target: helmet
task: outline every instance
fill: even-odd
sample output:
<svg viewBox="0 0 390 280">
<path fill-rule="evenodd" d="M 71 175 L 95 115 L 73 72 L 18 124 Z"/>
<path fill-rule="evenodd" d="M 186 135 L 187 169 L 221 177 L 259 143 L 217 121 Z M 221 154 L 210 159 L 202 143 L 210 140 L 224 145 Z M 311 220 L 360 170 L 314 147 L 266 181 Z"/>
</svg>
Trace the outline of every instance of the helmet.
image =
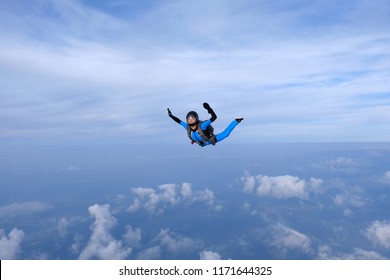
<svg viewBox="0 0 390 280">
<path fill-rule="evenodd" d="M 198 122 L 199 121 L 199 117 L 197 113 L 195 111 L 192 111 L 188 112 L 188 113 L 186 117 L 187 120 L 189 116 L 191 116 L 195 117 L 196 121 Z"/>
</svg>

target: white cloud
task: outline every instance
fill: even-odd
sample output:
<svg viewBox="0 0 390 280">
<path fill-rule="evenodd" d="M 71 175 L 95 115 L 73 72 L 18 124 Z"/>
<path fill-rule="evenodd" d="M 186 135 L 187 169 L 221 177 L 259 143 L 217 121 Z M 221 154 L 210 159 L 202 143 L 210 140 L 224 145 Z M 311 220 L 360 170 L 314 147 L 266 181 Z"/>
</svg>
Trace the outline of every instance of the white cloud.
<svg viewBox="0 0 390 280">
<path fill-rule="evenodd" d="M 343 216 L 348 217 L 354 216 L 352 215 L 354 214 L 353 211 L 351 209 L 344 209 L 343 212 Z"/>
<path fill-rule="evenodd" d="M 148 248 L 138 253 L 136 257 L 137 259 L 144 260 L 159 259 L 161 256 L 161 250 L 160 246 L 155 246 Z"/>
<path fill-rule="evenodd" d="M 242 208 L 243 210 L 251 215 L 256 215 L 258 214 L 258 210 L 254 209 L 254 208 L 250 203 L 246 202 L 242 205 Z"/>
<path fill-rule="evenodd" d="M 121 241 L 116 239 L 111 235 L 110 231 L 116 224 L 116 220 L 110 213 L 110 209 L 109 205 L 100 205 L 96 204 L 88 208 L 90 215 L 94 217 L 95 221 L 92 227 L 92 233 L 88 244 L 83 250 L 79 256 L 79 259 L 125 259 L 132 251 L 132 247 L 125 247 Z"/>
<path fill-rule="evenodd" d="M 220 254 L 216 252 L 205 250 L 200 253 L 200 260 L 220 260 L 222 259 Z"/>
<path fill-rule="evenodd" d="M 318 259 L 326 260 L 328 259 L 332 259 L 333 257 L 333 251 L 331 247 L 327 245 L 320 245 L 318 249 L 317 256 Z"/>
<path fill-rule="evenodd" d="M 73 237 L 73 242 L 70 249 L 73 254 L 75 255 L 79 255 L 82 249 L 83 243 L 82 245 L 83 237 L 81 234 L 75 234 Z"/>
<path fill-rule="evenodd" d="M 210 205 L 213 205 L 214 203 L 215 197 L 214 192 L 207 188 L 202 191 L 199 192 L 192 197 L 193 201 L 203 201 Z"/>
<path fill-rule="evenodd" d="M 244 192 L 248 193 L 252 193 L 255 189 L 256 185 L 256 177 L 254 176 L 249 175 L 249 173 L 247 173 L 242 179 L 244 182 Z"/>
<path fill-rule="evenodd" d="M 322 179 L 312 178 L 310 180 L 310 184 L 313 189 L 315 190 L 319 188 L 320 188 L 323 183 L 323 180 Z"/>
<path fill-rule="evenodd" d="M 385 172 L 383 176 L 381 177 L 379 181 L 385 184 L 390 184 L 390 171 L 386 171 L 388 172 Z"/>
<path fill-rule="evenodd" d="M 366 189 L 360 186 L 352 185 L 346 185 L 343 181 L 339 180 L 335 180 L 334 183 L 336 188 L 340 189 L 340 192 L 330 196 L 333 202 L 334 206 L 342 208 L 344 216 L 351 216 L 353 213 L 353 208 L 362 208 L 368 205 L 368 204 L 372 203 L 371 198 L 366 192 Z"/>
<path fill-rule="evenodd" d="M 44 203 L 37 201 L 29 201 L 31 202 L 13 203 L 7 206 L 0 207 L 0 219 L 3 218 L 8 218 L 18 216 L 25 216 L 30 215 L 36 213 L 43 212 L 52 207 Z"/>
<path fill-rule="evenodd" d="M 72 231 L 68 229 L 73 226 L 77 226 L 88 221 L 88 218 L 80 216 L 74 216 L 72 217 L 62 217 L 58 219 L 53 218 L 53 219 L 57 224 L 57 229 L 60 237 L 62 238 L 66 238 Z M 75 247 L 73 248 L 77 247 L 76 243 L 74 243 Z"/>
<path fill-rule="evenodd" d="M 351 206 L 355 207 L 360 208 L 364 207 L 366 205 L 366 201 L 364 197 L 360 195 L 356 194 L 354 194 L 347 192 L 343 192 L 345 193 L 338 194 L 333 197 L 333 201 L 336 206 L 339 207 L 347 207 Z"/>
<path fill-rule="evenodd" d="M 384 174 L 384 178 L 388 181 L 386 182 L 390 183 L 390 171 L 388 171 Z"/>
<path fill-rule="evenodd" d="M 57 225 L 60 236 L 63 238 L 66 236 L 67 232 L 67 228 L 69 224 L 69 221 L 67 220 L 68 219 L 62 218 L 58 221 L 58 225 Z"/>
<path fill-rule="evenodd" d="M 286 256 L 290 250 L 298 250 L 304 253 L 309 254 L 313 252 L 311 245 L 311 241 L 309 237 L 293 229 L 279 223 L 273 227 L 272 232 L 272 242 L 271 240 L 272 245 L 278 248 L 280 253 Z"/>
<path fill-rule="evenodd" d="M 181 189 L 181 194 L 183 197 L 184 198 L 190 198 L 192 195 L 192 185 L 188 183 L 183 183 Z"/>
<path fill-rule="evenodd" d="M 122 194 L 118 194 L 117 196 L 116 194 L 115 201 L 118 205 L 119 204 L 124 203 L 122 202 L 126 199 L 126 195 Z"/>
<path fill-rule="evenodd" d="M 376 246 L 386 249 L 390 249 L 390 222 L 388 221 L 374 221 L 365 231 L 364 233 L 367 238 Z"/>
<path fill-rule="evenodd" d="M 344 254 L 342 255 L 342 259 L 364 260 L 378 260 L 385 259 L 382 255 L 377 252 L 373 251 L 369 251 L 358 248 L 354 248 L 353 252 L 350 254 Z"/>
<path fill-rule="evenodd" d="M 286 199 L 295 197 L 300 199 L 307 200 L 309 195 L 309 191 L 317 191 L 323 182 L 321 179 L 311 178 L 309 182 L 307 182 L 303 179 L 290 175 L 278 176 L 274 176 L 276 177 L 260 175 L 256 176 L 252 176 L 246 172 L 244 176 L 240 179 L 244 184 L 243 191 L 247 193 L 251 193 L 255 192 L 258 196 L 270 197 L 278 199 Z"/>
<path fill-rule="evenodd" d="M 335 252 L 331 246 L 327 245 L 320 245 L 318 249 L 317 256 L 318 259 L 323 260 L 376 260 L 385 259 L 382 255 L 377 252 L 372 251 L 368 251 L 358 248 L 353 248 L 353 252 Z"/>
<path fill-rule="evenodd" d="M 177 194 L 176 191 L 177 186 L 176 185 L 168 184 L 163 184 L 165 185 L 160 185 L 159 188 L 162 192 L 160 194 L 159 199 L 160 199 L 164 202 L 166 202 L 173 206 L 173 205 L 177 204 L 178 200 Z"/>
<path fill-rule="evenodd" d="M 175 190 L 177 185 L 171 184 L 166 184 L 158 187 L 158 190 L 150 188 L 142 188 L 144 187 L 133 188 L 132 191 L 136 196 L 132 204 L 129 206 L 128 211 L 133 212 L 139 210 L 140 208 L 144 208 L 148 211 L 153 213 L 157 212 L 158 213 L 162 212 L 165 204 L 171 204 L 172 207 L 176 202 L 176 194 Z M 159 208 L 160 204 L 162 208 Z"/>
<path fill-rule="evenodd" d="M 131 205 L 127 208 L 127 211 L 131 212 L 135 212 L 139 210 L 142 206 L 141 201 L 137 198 L 135 198 Z"/>
<path fill-rule="evenodd" d="M 329 160 L 325 162 L 331 169 L 336 169 L 336 170 L 341 167 L 355 167 L 358 165 L 356 161 L 350 158 L 343 157 L 339 157 L 333 160 Z"/>
<path fill-rule="evenodd" d="M 334 159 L 327 160 L 317 165 L 319 168 L 332 171 L 335 172 L 340 172 L 348 174 L 352 174 L 358 171 L 360 166 L 361 167 L 366 164 L 361 160 L 344 157 L 338 157 Z"/>
<path fill-rule="evenodd" d="M 123 237 L 123 240 L 130 246 L 134 248 L 135 247 L 139 246 L 142 238 L 141 229 L 139 228 L 133 229 L 130 225 L 126 226 L 126 232 Z"/>
<path fill-rule="evenodd" d="M 257 179 L 259 183 L 257 190 L 257 195 L 262 196 L 268 196 L 279 199 L 285 199 L 295 197 L 302 199 L 306 199 L 309 197 L 305 191 L 305 182 L 297 177 L 295 177 L 288 175 L 284 176 L 278 176 L 274 177 L 264 176 L 258 176 Z"/>
<path fill-rule="evenodd" d="M 157 187 L 157 189 L 141 187 L 136 188 L 132 188 L 132 192 L 136 195 L 132 203 L 128 208 L 128 212 L 134 212 L 143 209 L 151 213 L 157 214 L 161 214 L 166 207 L 172 207 L 180 203 L 191 203 L 199 201 L 207 203 L 210 206 L 215 206 L 215 209 L 220 209 L 215 204 L 215 196 L 212 190 L 206 189 L 198 191 L 192 191 L 192 185 L 188 183 L 184 183 L 180 186 L 173 184 L 164 184 Z"/>
<path fill-rule="evenodd" d="M 155 239 L 160 242 L 161 246 L 165 248 L 169 251 L 176 254 L 178 253 L 185 252 L 190 252 L 198 248 L 200 245 L 199 241 L 196 241 L 190 238 L 181 236 L 177 236 L 168 229 L 161 229 L 160 233 L 157 235 Z"/>
<path fill-rule="evenodd" d="M 18 255 L 21 251 L 21 243 L 25 235 L 23 231 L 16 228 L 13 228 L 10 233 L 6 235 L 3 229 L 0 230 L 0 259 L 5 260 L 16 259 Z"/>
</svg>

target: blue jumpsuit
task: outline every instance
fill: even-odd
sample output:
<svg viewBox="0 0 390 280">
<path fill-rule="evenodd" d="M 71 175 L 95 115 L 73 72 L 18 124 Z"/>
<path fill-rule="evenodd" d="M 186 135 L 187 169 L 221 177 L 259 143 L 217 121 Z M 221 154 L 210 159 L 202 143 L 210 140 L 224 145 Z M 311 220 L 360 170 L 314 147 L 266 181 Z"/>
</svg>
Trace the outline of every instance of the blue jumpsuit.
<svg viewBox="0 0 390 280">
<path fill-rule="evenodd" d="M 239 123 L 237 120 L 233 120 L 225 130 L 220 133 L 215 135 L 216 137 L 217 142 L 219 142 L 223 140 L 228 137 L 233 130 Z M 212 143 L 210 142 L 204 142 L 204 141 L 199 134 L 197 130 L 195 131 L 191 131 L 191 137 L 194 142 L 199 143 L 203 143 L 203 146 L 209 145 Z M 203 122 L 202 121 L 201 128 L 202 130 L 206 130 L 206 128 L 210 125 L 212 121 L 211 120 L 207 120 Z M 187 132 L 188 126 L 186 122 L 180 121 L 180 125 L 184 127 Z"/>
</svg>

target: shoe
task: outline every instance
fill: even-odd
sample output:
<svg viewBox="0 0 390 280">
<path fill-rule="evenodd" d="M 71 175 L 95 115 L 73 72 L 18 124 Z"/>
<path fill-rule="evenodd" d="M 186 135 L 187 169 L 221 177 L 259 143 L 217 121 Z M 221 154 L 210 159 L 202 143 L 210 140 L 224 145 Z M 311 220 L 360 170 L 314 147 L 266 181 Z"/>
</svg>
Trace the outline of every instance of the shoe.
<svg viewBox="0 0 390 280">
<path fill-rule="evenodd" d="M 235 120 L 239 123 L 245 118 L 240 117 L 236 117 Z"/>
</svg>

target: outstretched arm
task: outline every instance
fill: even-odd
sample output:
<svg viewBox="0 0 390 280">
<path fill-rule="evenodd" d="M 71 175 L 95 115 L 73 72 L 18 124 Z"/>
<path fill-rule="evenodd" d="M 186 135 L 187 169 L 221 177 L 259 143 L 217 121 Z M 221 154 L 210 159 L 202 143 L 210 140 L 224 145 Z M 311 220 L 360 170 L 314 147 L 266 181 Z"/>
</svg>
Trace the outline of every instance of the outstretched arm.
<svg viewBox="0 0 390 280">
<path fill-rule="evenodd" d="M 217 119 L 217 117 L 215 113 L 208 103 L 204 102 L 206 103 L 203 103 L 203 107 L 207 110 L 210 115 L 211 113 L 211 116 L 210 121 L 213 122 Z"/>
<path fill-rule="evenodd" d="M 175 116 L 173 115 L 172 114 L 169 108 L 167 108 L 168 112 L 168 116 L 174 120 L 176 122 L 180 124 L 181 122 L 181 120 Z"/>
</svg>

